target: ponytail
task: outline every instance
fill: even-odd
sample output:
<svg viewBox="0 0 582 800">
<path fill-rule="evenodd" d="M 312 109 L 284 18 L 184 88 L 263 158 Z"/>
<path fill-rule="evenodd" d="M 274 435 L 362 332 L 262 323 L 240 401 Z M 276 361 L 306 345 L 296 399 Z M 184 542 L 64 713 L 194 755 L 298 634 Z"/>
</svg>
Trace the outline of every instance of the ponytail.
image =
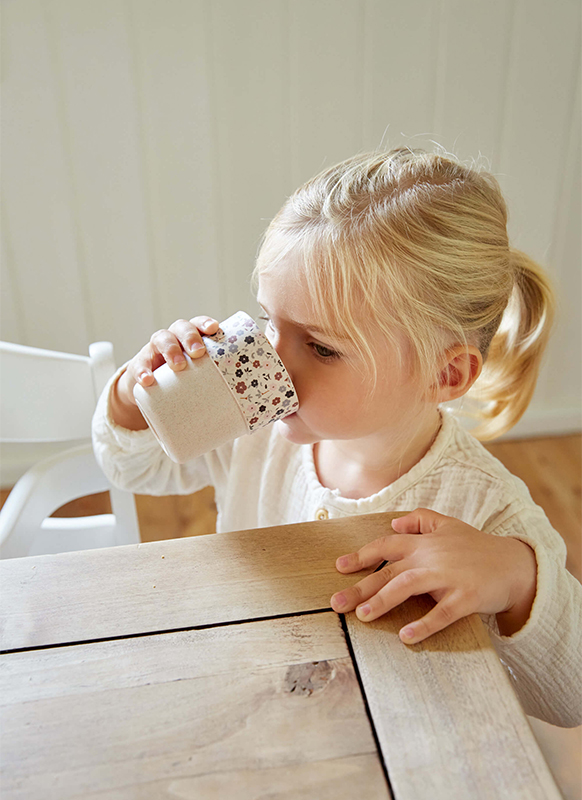
<svg viewBox="0 0 582 800">
<path fill-rule="evenodd" d="M 512 293 L 497 330 L 491 341 L 482 373 L 469 395 L 485 405 L 476 415 L 482 422 L 471 432 L 481 441 L 493 439 L 505 433 L 515 425 L 524 413 L 534 392 L 542 358 L 550 333 L 554 317 L 555 305 L 554 291 L 548 277 L 541 267 L 521 251 L 510 248 L 510 257 L 515 273 L 515 281 Z"/>
</svg>

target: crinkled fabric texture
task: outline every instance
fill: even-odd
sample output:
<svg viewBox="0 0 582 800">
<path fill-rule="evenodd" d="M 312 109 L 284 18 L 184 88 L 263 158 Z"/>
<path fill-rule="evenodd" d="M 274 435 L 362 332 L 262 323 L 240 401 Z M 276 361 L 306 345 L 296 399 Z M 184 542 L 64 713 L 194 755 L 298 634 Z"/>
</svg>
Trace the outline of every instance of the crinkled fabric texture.
<svg viewBox="0 0 582 800">
<path fill-rule="evenodd" d="M 96 458 L 110 481 L 120 488 L 136 493 L 155 495 L 188 494 L 213 484 L 218 511 L 217 532 L 223 532 L 315 520 L 317 509 L 326 508 L 330 518 L 389 511 L 410 511 L 422 506 L 462 520 L 476 528 L 495 535 L 516 537 L 534 548 L 538 565 L 537 591 L 530 618 L 521 630 L 510 637 L 500 636 L 494 615 L 481 617 L 526 713 L 555 725 L 570 727 L 582 724 L 582 585 L 565 569 L 566 547 L 560 535 L 552 528 L 543 510 L 533 502 L 525 484 L 513 475 L 458 423 L 453 415 L 442 410 L 442 427 L 430 451 L 406 474 L 376 494 L 357 500 L 342 497 L 339 491 L 322 487 L 316 474 L 312 445 L 294 445 L 279 435 L 275 424 L 221 447 L 181 466 L 168 459 L 150 430 L 133 432 L 116 425 L 110 416 L 108 399 L 111 387 L 123 370 L 123 366 L 108 383 L 99 401 L 93 420 L 93 441 Z"/>
</svg>

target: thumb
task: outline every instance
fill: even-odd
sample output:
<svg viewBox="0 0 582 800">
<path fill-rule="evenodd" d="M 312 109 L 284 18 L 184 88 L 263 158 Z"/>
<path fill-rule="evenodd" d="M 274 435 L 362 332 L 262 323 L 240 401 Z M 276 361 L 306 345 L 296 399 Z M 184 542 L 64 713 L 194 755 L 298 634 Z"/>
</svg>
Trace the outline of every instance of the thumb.
<svg viewBox="0 0 582 800">
<path fill-rule="evenodd" d="M 418 534 L 432 533 L 451 518 L 430 509 L 419 508 L 405 516 L 397 518 L 392 521 L 392 527 L 397 533 Z"/>
</svg>

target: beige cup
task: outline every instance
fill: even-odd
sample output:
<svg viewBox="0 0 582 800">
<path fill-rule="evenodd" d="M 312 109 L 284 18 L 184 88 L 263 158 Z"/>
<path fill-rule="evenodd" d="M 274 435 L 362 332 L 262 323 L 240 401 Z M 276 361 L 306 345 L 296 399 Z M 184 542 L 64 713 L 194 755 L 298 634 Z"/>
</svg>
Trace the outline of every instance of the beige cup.
<svg viewBox="0 0 582 800">
<path fill-rule="evenodd" d="M 185 354 L 187 367 L 175 373 L 166 363 L 154 371 L 155 384 L 147 387 L 136 384 L 133 391 L 138 407 L 166 453 L 175 462 L 184 463 L 229 441 L 257 430 L 296 411 L 299 405 L 294 386 L 275 350 L 253 319 L 243 312 L 238 312 L 222 322 L 216 334 L 202 337 L 209 355 L 192 360 Z"/>
</svg>

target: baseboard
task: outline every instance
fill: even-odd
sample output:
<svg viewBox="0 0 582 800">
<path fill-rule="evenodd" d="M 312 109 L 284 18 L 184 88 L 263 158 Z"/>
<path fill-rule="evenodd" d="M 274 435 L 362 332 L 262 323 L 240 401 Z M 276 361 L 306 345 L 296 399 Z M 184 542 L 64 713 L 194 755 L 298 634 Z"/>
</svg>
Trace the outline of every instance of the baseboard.
<svg viewBox="0 0 582 800">
<path fill-rule="evenodd" d="M 499 439 L 499 441 L 511 439 L 545 437 L 578 434 L 582 433 L 582 412 L 578 409 L 564 409 L 558 412 L 554 411 L 539 411 L 526 414 L 509 432 Z"/>
<path fill-rule="evenodd" d="M 569 408 L 545 410 L 541 409 L 530 409 L 512 429 L 502 436 L 494 440 L 499 442 L 515 439 L 550 437 L 578 434 L 582 432 L 582 411 L 578 408 Z M 459 419 L 465 428 L 469 430 L 475 427 L 475 420 L 459 415 Z"/>
</svg>

